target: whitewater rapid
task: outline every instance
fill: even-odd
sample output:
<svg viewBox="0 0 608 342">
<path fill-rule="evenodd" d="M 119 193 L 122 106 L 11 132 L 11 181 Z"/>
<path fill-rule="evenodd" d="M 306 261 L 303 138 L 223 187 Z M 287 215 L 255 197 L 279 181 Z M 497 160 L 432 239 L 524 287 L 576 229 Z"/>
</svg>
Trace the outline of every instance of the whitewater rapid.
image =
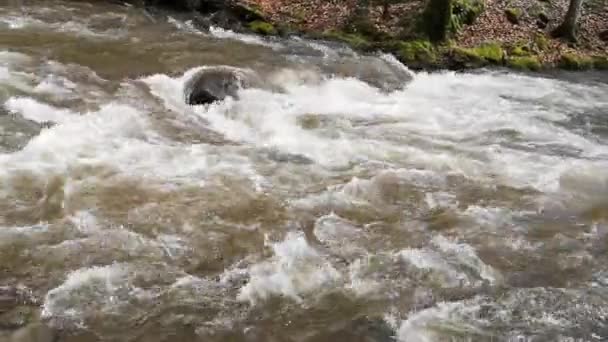
<svg viewBox="0 0 608 342">
<path fill-rule="evenodd" d="M 135 8 L 113 7 L 106 17 L 93 6 L 57 2 L 59 7 L 28 7 L 27 15 L 10 6 L 0 11 L 1 38 L 39 33 L 62 42 L 48 57 L 49 45 L 24 47 L 20 39 L 7 43 L 0 52 L 0 286 L 17 286 L 30 292 L 41 322 L 56 330 L 61 342 L 71 333 L 90 333 L 90 341 L 164 340 L 203 341 L 299 341 L 352 340 L 367 337 L 374 341 L 514 340 L 518 338 L 602 340 L 607 338 L 608 278 L 606 243 L 608 224 L 608 84 L 593 80 L 520 74 L 503 71 L 413 73 L 389 56 L 360 56 L 346 48 L 336 49 L 318 42 L 267 40 L 214 28 L 208 33 L 197 30 L 191 23 L 170 17 L 152 27 Z M 239 90 L 238 97 L 201 107 L 184 103 L 184 85 L 200 69 L 221 64 L 257 74 L 264 86 Z M 159 39 L 166 45 L 161 55 L 154 46 L 142 53 L 141 46 Z M 57 13 L 70 7 L 75 18 L 66 23 Z M 119 71 L 131 67 L 136 70 L 162 69 L 133 76 Z M 125 65 L 115 68 L 105 62 L 123 57 Z M 98 46 L 107 46 L 110 55 L 97 57 Z M 64 42 L 87 42 L 78 51 L 73 44 Z M 133 51 L 121 44 L 126 41 L 133 41 Z M 201 58 L 199 45 L 209 46 Z"/>
</svg>

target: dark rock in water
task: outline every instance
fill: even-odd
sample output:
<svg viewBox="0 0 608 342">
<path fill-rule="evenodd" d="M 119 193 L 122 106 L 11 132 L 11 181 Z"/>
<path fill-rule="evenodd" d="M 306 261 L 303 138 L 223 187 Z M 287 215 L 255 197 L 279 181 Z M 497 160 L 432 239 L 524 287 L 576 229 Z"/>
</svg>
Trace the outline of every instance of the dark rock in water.
<svg viewBox="0 0 608 342">
<path fill-rule="evenodd" d="M 10 310 L 18 305 L 20 301 L 19 296 L 18 290 L 13 287 L 0 287 L 0 313 L 2 313 Z"/>
<path fill-rule="evenodd" d="M 352 57 L 341 57 L 340 59 L 324 61 L 321 66 L 322 72 L 333 74 L 340 77 L 352 77 L 364 82 L 371 86 L 386 92 L 390 92 L 402 89 L 412 80 L 412 73 L 407 70 L 398 61 L 392 62 L 374 56 L 356 56 Z"/>
<path fill-rule="evenodd" d="M 18 306 L 7 312 L 0 314 L 0 329 L 6 329 L 10 330 L 17 329 L 24 326 L 29 323 L 36 318 L 38 318 L 38 313 L 36 308 L 29 306 Z"/>
<path fill-rule="evenodd" d="M 314 162 L 313 160 L 303 155 L 285 152 L 274 150 L 270 150 L 267 154 L 268 158 L 274 161 L 282 163 L 290 163 L 304 165 L 313 164 Z"/>
<path fill-rule="evenodd" d="M 224 6 L 227 1 L 223 0 L 145 0 L 144 3 L 147 6 L 158 6 L 176 9 L 180 10 L 201 11 L 213 11 L 218 10 Z"/>
<path fill-rule="evenodd" d="M 244 85 L 242 77 L 238 73 L 236 69 L 219 67 L 217 68 L 211 68 L 203 69 L 191 79 L 187 83 L 185 89 L 185 98 L 187 104 L 194 105 L 208 104 L 223 100 L 227 97 L 232 97 L 236 98 L 238 90 Z"/>
<path fill-rule="evenodd" d="M 32 304 L 33 300 L 27 290 L 23 288 L 11 286 L 0 286 L 0 314 L 10 311 L 19 306 L 25 304 Z"/>
<path fill-rule="evenodd" d="M 244 32 L 249 31 L 246 24 L 256 21 L 265 21 L 263 14 L 259 11 L 246 5 L 242 4 L 237 1 L 223 0 L 143 0 L 144 5 L 150 9 L 159 8 L 163 8 L 173 10 L 194 12 L 206 19 L 202 20 L 197 18 L 195 24 L 197 28 L 201 28 L 207 30 L 212 24 L 220 27 L 238 32 Z"/>
<path fill-rule="evenodd" d="M 241 32 L 245 31 L 242 21 L 233 13 L 227 10 L 221 10 L 213 13 L 209 16 L 209 20 L 213 25 L 228 29 L 237 32 Z"/>
</svg>

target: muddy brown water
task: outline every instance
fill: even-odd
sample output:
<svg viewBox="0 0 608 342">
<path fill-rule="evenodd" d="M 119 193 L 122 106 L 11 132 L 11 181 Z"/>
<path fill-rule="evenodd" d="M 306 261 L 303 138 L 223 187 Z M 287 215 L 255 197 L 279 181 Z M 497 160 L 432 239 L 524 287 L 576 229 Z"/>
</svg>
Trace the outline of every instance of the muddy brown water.
<svg viewBox="0 0 608 342">
<path fill-rule="evenodd" d="M 138 8 L 100 2 L 0 1 L 0 341 L 45 341 L 68 342 L 121 341 L 603 341 L 608 339 L 608 90 L 606 74 L 523 75 L 503 71 L 412 73 L 387 55 L 362 56 L 340 46 L 297 39 L 265 39 L 214 28 L 209 32 L 199 32 L 186 16 L 173 13 L 147 13 Z M 259 87 L 241 90 L 238 97 L 209 106 L 185 106 L 183 86 L 200 67 L 233 66 L 255 73 L 263 82 Z"/>
</svg>

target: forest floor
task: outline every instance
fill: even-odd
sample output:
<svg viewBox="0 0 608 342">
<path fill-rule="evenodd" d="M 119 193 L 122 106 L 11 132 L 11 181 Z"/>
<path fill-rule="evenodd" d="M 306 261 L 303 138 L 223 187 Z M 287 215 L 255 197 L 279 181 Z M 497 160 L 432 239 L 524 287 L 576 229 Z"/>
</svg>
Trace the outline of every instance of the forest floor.
<svg viewBox="0 0 608 342">
<path fill-rule="evenodd" d="M 557 65 L 564 55 L 608 57 L 608 0 L 586 0 L 583 5 L 582 13 L 579 23 L 578 40 L 577 44 L 551 38 L 550 32 L 561 23 L 567 9 L 569 0 L 485 0 L 483 10 L 471 25 L 465 25 L 451 37 L 450 44 L 465 49 L 478 47 L 488 43 L 499 44 L 504 50 L 506 55 L 517 48 L 516 56 L 530 55 L 544 65 Z M 270 22 L 292 27 L 304 32 L 325 32 L 342 30 L 355 13 L 357 0 L 244 0 L 250 5 L 260 10 Z M 370 0 L 371 4 L 369 20 L 381 31 L 392 37 L 398 38 L 408 14 L 420 12 L 425 0 L 414 0 L 399 2 L 389 7 L 388 15 L 383 15 L 381 1 Z M 514 12 L 518 14 L 516 21 L 509 20 L 507 12 Z M 543 41 L 539 48 L 539 39 Z M 520 53 L 523 46 L 524 54 Z"/>
</svg>

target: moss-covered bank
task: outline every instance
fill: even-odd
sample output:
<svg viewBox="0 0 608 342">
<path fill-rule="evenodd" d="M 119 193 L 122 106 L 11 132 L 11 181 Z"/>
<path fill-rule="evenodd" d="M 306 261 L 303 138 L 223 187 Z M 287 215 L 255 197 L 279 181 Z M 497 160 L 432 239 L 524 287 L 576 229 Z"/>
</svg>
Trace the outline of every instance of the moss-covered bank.
<svg viewBox="0 0 608 342">
<path fill-rule="evenodd" d="M 486 10 L 495 4 L 482 0 L 427 0 L 403 13 L 398 25 L 389 30 L 383 29 L 368 11 L 354 10 L 350 18 L 339 25 L 330 26 L 321 30 L 306 28 L 293 23 L 303 19 L 283 17 L 269 14 L 261 1 L 257 5 L 255 0 L 246 1 L 217 1 L 227 5 L 213 9 L 236 19 L 240 24 L 228 28 L 267 36 L 293 34 L 315 39 L 338 41 L 350 46 L 355 50 L 367 52 L 380 51 L 391 53 L 412 69 L 463 69 L 485 67 L 504 67 L 522 70 L 536 71 L 545 69 L 560 68 L 569 70 L 608 69 L 608 56 L 587 52 L 574 46 L 559 49 L 562 53 L 556 53 L 556 42 L 545 32 L 541 30 L 529 32 L 527 40 L 499 43 L 504 39 L 494 39 L 490 36 L 483 40 L 469 40 L 463 39 L 469 27 L 475 27 Z M 529 8 L 523 10 L 519 7 L 505 7 L 499 12 L 513 25 L 513 29 L 525 29 L 525 20 L 540 20 L 546 24 L 547 20 L 546 7 L 538 6 L 533 14 Z M 162 0 L 147 0 L 162 3 L 175 3 Z"/>
</svg>

